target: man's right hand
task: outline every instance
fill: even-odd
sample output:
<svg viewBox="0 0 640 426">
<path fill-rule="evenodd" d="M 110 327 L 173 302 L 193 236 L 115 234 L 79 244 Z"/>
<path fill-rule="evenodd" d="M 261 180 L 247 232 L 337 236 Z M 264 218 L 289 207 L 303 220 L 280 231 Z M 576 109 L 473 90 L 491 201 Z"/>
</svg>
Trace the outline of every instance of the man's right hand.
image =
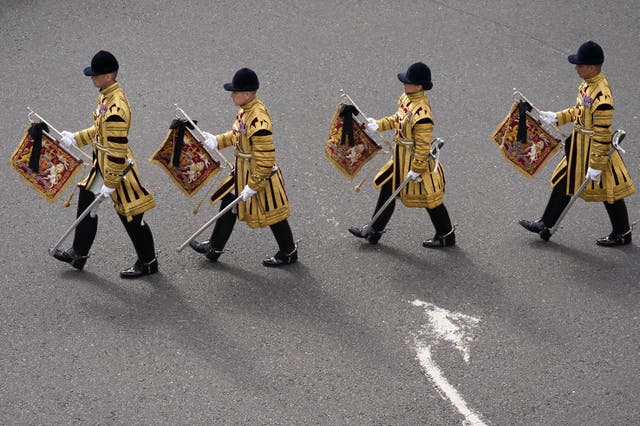
<svg viewBox="0 0 640 426">
<path fill-rule="evenodd" d="M 205 137 L 205 139 L 203 143 L 206 149 L 210 151 L 213 151 L 217 150 L 218 144 L 217 138 L 212 134 L 204 131 L 202 132 Z"/>
<path fill-rule="evenodd" d="M 367 122 L 366 127 L 370 132 L 376 132 L 378 129 L 378 125 L 375 119 L 373 118 L 367 118 Z"/>
<path fill-rule="evenodd" d="M 557 114 L 555 112 L 547 111 L 540 111 L 539 113 L 542 123 L 548 125 L 554 124 L 554 126 L 558 122 L 557 118 Z"/>
<path fill-rule="evenodd" d="M 77 146 L 77 144 L 73 133 L 65 130 L 61 132 L 62 137 L 60 142 L 61 142 L 64 147 L 68 149 L 72 147 L 73 146 Z"/>
</svg>

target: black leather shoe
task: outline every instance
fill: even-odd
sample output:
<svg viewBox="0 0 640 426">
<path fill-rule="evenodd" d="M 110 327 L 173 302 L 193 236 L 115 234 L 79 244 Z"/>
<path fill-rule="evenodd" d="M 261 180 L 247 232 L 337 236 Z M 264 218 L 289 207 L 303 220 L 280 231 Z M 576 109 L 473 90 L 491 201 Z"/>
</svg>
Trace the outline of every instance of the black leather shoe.
<svg viewBox="0 0 640 426">
<path fill-rule="evenodd" d="M 535 233 L 539 233 L 546 227 L 541 219 L 534 221 L 523 219 L 519 220 L 520 225 L 529 231 Z"/>
<path fill-rule="evenodd" d="M 138 278 L 144 276 L 150 275 L 158 272 L 158 265 L 157 258 L 155 258 L 150 262 L 146 263 L 142 263 L 140 260 L 136 260 L 135 264 L 131 267 L 127 269 L 120 272 L 120 277 L 129 279 L 130 278 Z"/>
<path fill-rule="evenodd" d="M 278 251 L 274 256 L 267 258 L 263 259 L 263 265 L 267 267 L 278 267 L 284 265 L 295 263 L 298 260 L 297 247 L 291 253 L 287 254 L 282 252 L 283 251 Z"/>
<path fill-rule="evenodd" d="M 216 262 L 223 252 L 223 250 L 219 250 L 212 248 L 211 248 L 207 251 L 206 255 L 207 259 L 208 259 L 212 262 Z"/>
<path fill-rule="evenodd" d="M 197 252 L 203 254 L 205 254 L 211 250 L 210 242 L 208 241 L 198 242 L 194 240 L 189 243 L 190 247 Z"/>
<path fill-rule="evenodd" d="M 384 231 L 380 231 L 368 230 L 366 226 L 361 227 L 352 227 L 348 229 L 350 233 L 356 237 L 365 239 L 371 244 L 377 244 L 381 237 Z"/>
<path fill-rule="evenodd" d="M 519 220 L 519 224 L 529 231 L 535 233 L 539 234 L 539 235 L 543 240 L 548 241 L 551 236 L 550 228 L 547 227 L 541 219 L 534 221 L 523 219 Z"/>
<path fill-rule="evenodd" d="M 453 231 L 445 235 L 440 235 L 436 234 L 432 239 L 427 240 L 422 243 L 423 246 L 429 248 L 437 248 L 453 246 L 455 245 L 455 234 Z"/>
<path fill-rule="evenodd" d="M 616 234 L 612 232 L 611 234 L 605 237 L 596 240 L 596 244 L 601 246 L 608 247 L 612 247 L 622 245 L 626 245 L 631 243 L 632 239 L 631 231 L 626 232 L 628 233 L 622 234 Z"/>
<path fill-rule="evenodd" d="M 71 248 L 64 251 L 58 248 L 53 252 L 53 257 L 63 262 L 71 264 L 75 269 L 82 270 L 87 260 L 88 256 L 81 256 L 75 253 L 75 249 Z"/>
<path fill-rule="evenodd" d="M 212 247 L 209 241 L 198 242 L 194 240 L 189 243 L 190 247 L 195 251 L 202 254 L 205 254 L 208 259 L 212 262 L 216 262 L 217 260 L 223 252 L 222 250 L 218 250 Z"/>
</svg>

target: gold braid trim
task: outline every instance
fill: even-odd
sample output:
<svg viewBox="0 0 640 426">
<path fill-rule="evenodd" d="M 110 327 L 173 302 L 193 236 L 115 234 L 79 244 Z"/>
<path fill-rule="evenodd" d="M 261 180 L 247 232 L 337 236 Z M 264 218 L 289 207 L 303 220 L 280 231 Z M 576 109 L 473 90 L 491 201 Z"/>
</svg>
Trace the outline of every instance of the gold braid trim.
<svg viewBox="0 0 640 426">
<path fill-rule="evenodd" d="M 611 127 L 613 112 L 612 108 L 607 110 L 596 110 L 593 115 L 593 127 L 594 133 L 591 140 L 591 146 L 589 162 L 589 166 L 603 171 L 607 166 L 609 162 L 608 152 L 611 146 Z"/>
<path fill-rule="evenodd" d="M 272 175 L 275 164 L 275 149 L 272 134 L 251 137 L 253 150 L 252 155 L 252 165 L 248 183 L 250 187 L 257 190 L 266 186 L 268 180 Z"/>
<path fill-rule="evenodd" d="M 433 130 L 433 124 L 429 122 L 430 123 L 424 123 L 416 124 L 413 129 L 413 137 L 415 144 L 415 148 L 411 165 L 411 170 L 421 174 L 429 170 L 429 155 L 431 147 L 430 143 Z"/>
</svg>

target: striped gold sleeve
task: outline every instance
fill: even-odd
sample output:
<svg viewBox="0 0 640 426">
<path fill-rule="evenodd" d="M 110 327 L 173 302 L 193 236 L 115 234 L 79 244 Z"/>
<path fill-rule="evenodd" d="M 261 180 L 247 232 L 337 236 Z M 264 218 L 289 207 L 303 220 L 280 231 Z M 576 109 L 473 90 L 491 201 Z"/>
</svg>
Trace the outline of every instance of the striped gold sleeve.
<svg viewBox="0 0 640 426">
<path fill-rule="evenodd" d="M 219 149 L 222 149 L 233 145 L 233 131 L 231 130 L 226 132 L 215 136 L 217 140 Z"/>
<path fill-rule="evenodd" d="M 378 125 L 378 130 L 381 131 L 386 131 L 391 130 L 395 128 L 395 117 L 393 116 L 388 116 L 383 118 L 376 121 Z"/>
<path fill-rule="evenodd" d="M 558 124 L 559 126 L 573 122 L 575 118 L 575 108 L 571 107 L 556 113 L 557 114 Z"/>
<path fill-rule="evenodd" d="M 91 144 L 95 136 L 96 132 L 95 126 L 91 127 L 74 133 L 74 137 L 77 142 L 79 146 L 85 146 Z"/>
<path fill-rule="evenodd" d="M 124 119 L 116 115 L 108 116 L 104 124 L 104 145 L 106 149 L 105 159 L 102 170 L 106 185 L 110 187 L 117 187 L 120 183 L 122 174 L 126 166 L 126 161 L 128 153 L 128 135 L 129 125 Z"/>
<path fill-rule="evenodd" d="M 589 162 L 589 166 L 596 169 L 602 170 L 606 168 L 609 160 L 608 155 L 611 145 L 611 127 L 613 115 L 613 109 L 609 107 L 607 108 L 599 108 L 595 110 L 592 117 L 592 121 L 594 133 L 591 139 L 591 145 Z"/>
<path fill-rule="evenodd" d="M 248 182 L 249 187 L 255 190 L 259 190 L 267 185 L 268 180 L 271 176 L 273 168 L 275 164 L 275 149 L 272 134 L 265 131 L 260 131 L 261 135 L 257 136 L 255 135 L 251 137 L 252 147 L 252 155 L 253 159 Z"/>
<path fill-rule="evenodd" d="M 413 128 L 413 135 L 415 147 L 414 155 L 411 164 L 411 170 L 417 173 L 425 173 L 429 168 L 430 151 L 431 147 L 430 143 L 433 130 L 433 123 L 429 121 L 424 121 L 416 124 Z"/>
</svg>

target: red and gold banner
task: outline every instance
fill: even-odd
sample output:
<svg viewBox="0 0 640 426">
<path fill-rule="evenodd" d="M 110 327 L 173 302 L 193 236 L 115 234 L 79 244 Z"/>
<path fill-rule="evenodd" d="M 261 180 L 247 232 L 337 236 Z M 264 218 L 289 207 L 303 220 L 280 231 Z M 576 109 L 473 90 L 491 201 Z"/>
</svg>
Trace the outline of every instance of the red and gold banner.
<svg viewBox="0 0 640 426">
<path fill-rule="evenodd" d="M 82 162 L 64 149 L 55 141 L 45 133 L 40 133 L 37 141 L 31 136 L 30 131 L 35 124 L 32 124 L 25 133 L 20 143 L 9 160 L 11 166 L 19 176 L 34 188 L 39 195 L 49 202 L 54 202 L 64 190 L 78 171 Z"/>
<path fill-rule="evenodd" d="M 365 132 L 355 120 L 353 116 L 359 113 L 353 106 L 340 103 L 335 112 L 332 120 L 328 138 L 325 144 L 325 153 L 330 162 L 334 164 L 349 180 L 353 179 L 366 163 L 381 149 Z"/>
<path fill-rule="evenodd" d="M 148 161 L 158 164 L 169 175 L 172 180 L 187 196 L 191 196 L 197 192 L 214 176 L 221 170 L 219 161 L 214 160 L 188 129 L 185 122 L 174 126 L 175 120 L 164 141 Z"/>
<path fill-rule="evenodd" d="M 548 132 L 529 113 L 531 107 L 525 102 L 514 103 L 509 113 L 492 134 L 492 139 L 499 147 L 506 160 L 526 177 L 533 177 L 538 173 L 549 158 L 553 156 L 561 146 L 561 140 Z"/>
</svg>

